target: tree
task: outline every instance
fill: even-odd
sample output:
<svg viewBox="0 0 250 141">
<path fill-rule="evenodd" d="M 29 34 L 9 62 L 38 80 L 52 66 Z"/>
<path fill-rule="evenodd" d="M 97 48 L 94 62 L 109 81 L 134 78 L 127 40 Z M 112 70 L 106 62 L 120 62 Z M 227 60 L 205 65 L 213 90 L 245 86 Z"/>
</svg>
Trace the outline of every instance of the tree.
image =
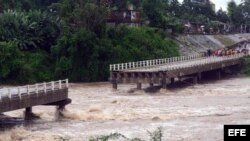
<svg viewBox="0 0 250 141">
<path fill-rule="evenodd" d="M 10 9 L 17 11 L 24 11 L 35 10 L 39 9 L 42 10 L 46 10 L 48 6 L 49 6 L 53 3 L 55 3 L 59 1 L 60 0 L 0 0 L 1 6 L 1 11 L 7 10 Z"/>
<path fill-rule="evenodd" d="M 151 1 L 153 0 L 145 0 L 143 4 L 143 11 L 147 17 L 150 23 L 149 25 L 154 27 L 166 29 L 167 27 L 167 17 L 168 19 L 167 10 L 168 6 L 169 6 L 167 1 L 163 0 Z"/>
<path fill-rule="evenodd" d="M 55 5 L 54 7 L 58 13 L 61 18 L 65 21 L 66 26 L 67 26 L 72 30 L 77 30 L 80 28 L 84 28 L 86 29 L 94 32 L 100 37 L 104 35 L 106 31 L 106 20 L 108 15 L 108 11 L 105 6 L 99 6 L 94 2 L 77 1 L 67 0 L 63 0 L 63 1 Z"/>
<path fill-rule="evenodd" d="M 230 20 L 226 12 L 221 9 L 223 8 L 220 8 L 217 12 L 216 14 L 217 20 L 222 22 L 226 23 L 230 22 Z"/>
<path fill-rule="evenodd" d="M 246 24 L 249 25 L 250 25 L 250 0 L 242 0 L 242 4 L 240 6 L 242 7 L 242 11 L 245 21 Z"/>
<path fill-rule="evenodd" d="M 10 10 L 7 11 L 3 11 L 5 12 L 0 15 L 0 41 L 15 42 L 17 43 L 18 47 L 22 50 L 26 50 L 41 49 L 50 52 L 50 48 L 55 42 L 60 33 L 60 21 L 58 17 L 51 16 L 49 13 L 35 10 L 32 10 L 28 12 L 21 12 Z"/>
<path fill-rule="evenodd" d="M 234 0 L 232 0 L 228 3 L 228 6 L 227 10 L 228 8 L 228 13 L 231 23 L 237 26 L 240 26 L 244 21 L 243 16 L 241 12 L 241 8 L 237 6 L 237 5 Z"/>
<path fill-rule="evenodd" d="M 181 12 L 181 8 L 180 10 L 181 6 L 178 0 L 172 0 L 170 4 L 169 9 L 170 13 L 174 16 L 179 17 L 182 13 Z"/>
</svg>

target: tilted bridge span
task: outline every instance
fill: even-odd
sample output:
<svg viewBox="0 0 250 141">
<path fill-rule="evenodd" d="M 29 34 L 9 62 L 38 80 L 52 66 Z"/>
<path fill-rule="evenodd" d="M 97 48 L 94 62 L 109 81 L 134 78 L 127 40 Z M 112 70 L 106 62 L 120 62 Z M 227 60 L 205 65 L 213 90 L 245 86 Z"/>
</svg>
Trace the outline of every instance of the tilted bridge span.
<svg viewBox="0 0 250 141">
<path fill-rule="evenodd" d="M 0 113 L 16 110 L 24 108 L 26 109 L 24 113 L 26 119 L 32 118 L 32 108 L 33 106 L 44 105 L 52 105 L 57 106 L 58 111 L 59 110 L 63 110 L 64 106 L 70 103 L 71 103 L 71 99 L 68 98 L 68 88 L 69 86 L 68 79 L 64 80 L 40 83 L 32 85 L 21 86 L 17 87 L 4 88 L 0 89 Z"/>
<path fill-rule="evenodd" d="M 222 71 L 235 67 L 239 67 L 242 63 L 245 56 L 250 55 L 247 53 L 240 53 L 231 55 L 223 56 L 206 56 L 203 54 L 199 54 L 188 56 L 183 56 L 168 58 L 159 59 L 142 61 L 125 63 L 119 64 L 114 64 L 110 65 L 110 77 L 109 79 L 112 84 L 113 89 L 117 89 L 118 84 L 127 83 L 137 83 L 137 89 L 142 89 L 142 83 L 148 83 L 151 87 L 155 84 L 161 84 L 166 90 L 168 83 L 173 83 L 177 79 L 181 80 L 187 78 L 192 78 L 195 84 L 199 80 L 201 80 L 203 75 L 207 72 L 214 71 L 216 76 L 220 79 Z"/>
</svg>

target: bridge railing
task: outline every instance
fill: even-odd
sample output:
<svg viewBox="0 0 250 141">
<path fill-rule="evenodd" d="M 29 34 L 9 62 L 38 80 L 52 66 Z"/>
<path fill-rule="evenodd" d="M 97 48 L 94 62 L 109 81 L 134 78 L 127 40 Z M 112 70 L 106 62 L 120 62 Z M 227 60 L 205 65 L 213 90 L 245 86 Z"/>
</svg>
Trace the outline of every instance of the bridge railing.
<svg viewBox="0 0 250 141">
<path fill-rule="evenodd" d="M 124 63 L 118 64 L 114 64 L 110 65 L 110 71 L 117 71 L 128 70 L 140 68 L 150 67 L 154 66 L 170 64 L 172 63 L 185 61 L 192 60 L 199 58 L 205 57 L 204 53 L 199 53 L 201 54 L 197 54 L 188 56 L 181 56 L 169 58 L 157 59 L 141 61 L 133 62 Z"/>
<path fill-rule="evenodd" d="M 31 85 L 22 86 L 18 87 L 4 88 L 0 89 L 0 99 L 1 101 L 2 97 L 7 97 L 12 98 L 14 96 L 19 96 L 19 98 L 21 98 L 23 94 L 29 95 L 33 94 L 37 94 L 43 92 L 45 93 L 51 91 L 62 89 L 68 88 L 69 87 L 69 83 L 68 79 L 63 80 L 53 81 L 49 82 L 39 83 Z"/>
<path fill-rule="evenodd" d="M 165 65 L 166 68 L 165 69 L 167 68 L 167 70 L 171 70 L 179 68 L 196 66 L 199 65 L 203 65 L 215 62 L 222 62 L 227 60 L 239 58 L 249 55 L 249 54 L 240 53 L 238 54 L 230 55 L 218 57 L 218 56 L 205 57 L 203 54 L 194 55 L 190 56 L 184 56 L 169 58 L 160 59 L 141 61 L 137 62 L 133 62 L 118 64 L 110 65 L 110 71 L 115 71 L 130 70 L 142 68 L 145 69 L 149 69 L 160 66 Z M 176 62 L 185 62 L 188 61 L 190 62 L 185 64 L 175 63 Z M 205 59 L 199 59 L 197 58 L 207 58 Z M 196 60 L 194 61 L 190 61 L 191 60 Z"/>
<path fill-rule="evenodd" d="M 205 65 L 215 63 L 228 61 L 241 58 L 248 55 L 249 54 L 240 53 L 238 54 L 237 54 L 225 56 L 220 57 L 216 56 L 207 57 L 206 59 L 197 60 L 183 63 L 184 64 L 173 64 L 167 65 L 159 69 L 170 71 L 175 70 L 183 68 L 191 68 L 193 67 Z M 145 69 L 149 69 L 151 68 L 147 68 Z"/>
</svg>

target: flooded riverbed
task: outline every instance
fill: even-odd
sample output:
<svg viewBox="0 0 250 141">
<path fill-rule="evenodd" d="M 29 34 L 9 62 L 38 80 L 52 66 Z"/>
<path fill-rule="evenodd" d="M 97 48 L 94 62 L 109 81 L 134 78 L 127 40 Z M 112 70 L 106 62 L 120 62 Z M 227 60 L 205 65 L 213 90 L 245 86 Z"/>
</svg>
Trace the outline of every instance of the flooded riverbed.
<svg viewBox="0 0 250 141">
<path fill-rule="evenodd" d="M 33 112 L 42 118 L 27 124 L 23 119 L 22 121 L 23 110 L 21 110 L 4 113 L 6 117 L 2 118 L 1 129 L 6 128 L 0 134 L 0 141 L 11 141 L 15 140 L 32 141 L 55 141 L 63 139 L 74 141 L 83 141 L 88 140 L 91 136 L 105 135 L 116 132 L 121 133 L 130 138 L 137 137 L 148 140 L 148 131 L 152 131 L 159 127 L 163 127 L 163 140 L 172 141 L 189 141 L 208 140 L 219 141 L 223 140 L 223 124 L 250 124 L 250 78 L 236 77 L 238 78 L 230 78 L 219 81 L 209 81 L 196 85 L 191 85 L 180 87 L 170 89 L 166 91 L 155 88 L 151 90 L 149 89 L 139 91 L 135 90 L 136 85 L 119 85 L 118 91 L 112 91 L 110 83 L 73 84 L 70 85 L 69 96 L 72 100 L 72 104 L 68 105 L 64 114 L 65 118 L 59 121 L 55 119 L 55 107 L 49 107 L 39 106 L 33 108 Z M 147 88 L 147 84 L 142 87 Z M 8 127 L 11 129 L 6 129 Z"/>
</svg>

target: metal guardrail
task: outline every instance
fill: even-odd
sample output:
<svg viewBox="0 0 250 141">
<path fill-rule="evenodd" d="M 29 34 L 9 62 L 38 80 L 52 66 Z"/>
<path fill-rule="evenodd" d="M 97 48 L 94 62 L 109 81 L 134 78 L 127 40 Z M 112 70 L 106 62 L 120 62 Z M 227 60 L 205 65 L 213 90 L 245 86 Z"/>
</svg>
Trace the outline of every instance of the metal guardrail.
<svg viewBox="0 0 250 141">
<path fill-rule="evenodd" d="M 159 69 L 164 70 L 165 70 L 169 71 L 174 70 L 186 68 L 190 68 L 194 67 L 201 66 L 209 64 L 217 63 L 222 62 L 220 63 L 227 61 L 238 59 L 243 57 L 247 55 L 243 53 L 239 53 L 239 54 L 230 55 L 226 56 L 220 56 L 222 57 L 214 56 L 208 57 L 198 60 L 186 62 L 181 63 L 177 64 L 172 64 L 165 66 L 164 66 Z"/>
<path fill-rule="evenodd" d="M 110 71 L 116 71 L 129 70 L 133 69 L 149 67 L 154 66 L 170 64 L 172 63 L 186 61 L 193 60 L 199 58 L 205 57 L 205 55 L 203 54 L 195 54 L 197 55 L 183 56 L 169 58 L 157 59 L 141 61 L 133 62 L 124 63 L 118 64 L 114 64 L 110 65 Z"/>
<path fill-rule="evenodd" d="M 241 58 L 245 56 L 250 55 L 248 54 L 241 53 L 237 54 L 224 56 L 216 56 L 206 57 L 202 54 L 188 56 L 184 56 L 169 58 L 160 59 L 150 60 L 135 62 L 124 63 L 120 64 L 116 64 L 110 65 L 110 71 L 120 71 L 125 70 L 130 71 L 128 70 L 142 69 L 146 70 L 144 69 L 150 70 L 148 69 L 153 69 L 156 67 L 163 66 L 164 70 L 173 70 L 181 68 L 191 67 L 209 64 L 210 63 L 221 62 L 233 59 Z M 175 63 L 178 62 L 180 63 Z"/>
<path fill-rule="evenodd" d="M 43 92 L 45 93 L 51 91 L 67 88 L 69 87 L 69 83 L 68 79 L 64 79 L 66 80 L 53 81 L 49 82 L 39 83 L 31 85 L 22 86 L 18 87 L 4 88 L 0 89 L 0 102 L 3 96 L 4 97 L 9 97 L 10 99 L 14 96 L 18 96 L 21 100 L 23 94 L 27 95 L 36 94 Z"/>
</svg>

